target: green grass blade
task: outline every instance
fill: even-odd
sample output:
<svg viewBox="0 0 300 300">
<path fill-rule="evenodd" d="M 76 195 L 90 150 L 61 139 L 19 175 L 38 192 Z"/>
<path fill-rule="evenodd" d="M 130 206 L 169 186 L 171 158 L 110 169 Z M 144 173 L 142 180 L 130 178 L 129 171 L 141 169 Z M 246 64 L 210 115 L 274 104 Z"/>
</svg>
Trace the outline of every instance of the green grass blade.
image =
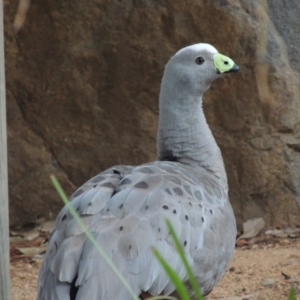
<svg viewBox="0 0 300 300">
<path fill-rule="evenodd" d="M 177 298 L 170 296 L 154 296 L 156 297 L 147 298 L 147 300 L 178 300 Z"/>
<path fill-rule="evenodd" d="M 169 231 L 171 235 L 177 251 L 184 265 L 187 272 L 190 283 L 195 293 L 196 299 L 199 300 L 203 300 L 203 297 L 200 291 L 200 289 L 197 282 L 192 270 L 188 262 L 186 257 L 182 246 L 172 226 L 170 221 L 166 218 L 166 224 Z"/>
<path fill-rule="evenodd" d="M 294 287 L 292 286 L 289 293 L 288 300 L 296 300 L 296 292 Z"/>
<path fill-rule="evenodd" d="M 55 188 L 63 201 L 74 218 L 78 224 L 85 233 L 90 241 L 91 241 L 98 251 L 106 261 L 115 273 L 126 288 L 131 295 L 134 300 L 140 300 L 135 294 L 125 279 L 116 267 L 112 261 L 107 255 L 98 242 L 91 233 L 85 225 L 69 201 L 68 198 L 64 192 L 58 181 L 54 175 L 50 175 L 51 180 Z"/>
<path fill-rule="evenodd" d="M 177 291 L 181 298 L 181 300 L 190 300 L 189 295 L 186 288 L 184 284 L 181 280 L 179 276 L 177 274 L 168 263 L 161 255 L 156 248 L 152 248 L 154 254 L 157 259 L 166 272 L 170 279 L 173 283 L 176 288 Z"/>
</svg>

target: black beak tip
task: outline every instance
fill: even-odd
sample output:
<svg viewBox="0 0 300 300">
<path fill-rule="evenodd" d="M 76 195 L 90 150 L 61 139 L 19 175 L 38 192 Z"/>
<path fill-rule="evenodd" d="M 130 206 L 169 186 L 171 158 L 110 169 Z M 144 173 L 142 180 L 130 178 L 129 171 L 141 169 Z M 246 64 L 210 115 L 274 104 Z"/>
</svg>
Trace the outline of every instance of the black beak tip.
<svg viewBox="0 0 300 300">
<path fill-rule="evenodd" d="M 236 64 L 234 64 L 234 66 L 228 71 L 231 72 L 239 72 L 240 71 L 240 67 Z"/>
<path fill-rule="evenodd" d="M 236 64 L 234 64 L 232 68 L 230 70 L 223 72 L 223 74 L 226 73 L 238 72 L 240 71 L 240 67 Z M 222 74 L 218 68 L 217 70 L 217 74 Z"/>
</svg>

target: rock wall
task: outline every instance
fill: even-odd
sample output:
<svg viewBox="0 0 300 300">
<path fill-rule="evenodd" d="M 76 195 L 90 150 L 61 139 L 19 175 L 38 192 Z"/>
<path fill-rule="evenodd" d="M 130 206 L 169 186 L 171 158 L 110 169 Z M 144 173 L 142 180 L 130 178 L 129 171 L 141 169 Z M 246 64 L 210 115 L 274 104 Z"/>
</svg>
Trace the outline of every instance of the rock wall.
<svg viewBox="0 0 300 300">
<path fill-rule="evenodd" d="M 9 169 L 10 215 L 11 226 L 21 226 L 55 217 L 62 204 L 50 182 L 49 175 L 55 173 L 68 194 L 86 180 L 100 171 L 115 164 L 137 164 L 155 159 L 155 142 L 157 122 L 159 87 L 164 65 L 172 54 L 180 48 L 198 42 L 209 42 L 223 53 L 229 55 L 243 68 L 239 75 L 225 77 L 214 83 L 210 91 L 206 94 L 204 107 L 208 121 L 222 150 L 229 179 L 230 197 L 239 223 L 252 217 L 263 217 L 269 226 L 299 224 L 300 208 L 300 54 L 300 2 L 296 0 L 214 0 L 161 1 L 139 0 L 74 0 L 70 1 L 54 0 L 32 1 L 24 27 L 15 35 L 12 25 L 17 6 L 15 2 L 6 0 L 5 5 L 5 28 Z"/>
</svg>

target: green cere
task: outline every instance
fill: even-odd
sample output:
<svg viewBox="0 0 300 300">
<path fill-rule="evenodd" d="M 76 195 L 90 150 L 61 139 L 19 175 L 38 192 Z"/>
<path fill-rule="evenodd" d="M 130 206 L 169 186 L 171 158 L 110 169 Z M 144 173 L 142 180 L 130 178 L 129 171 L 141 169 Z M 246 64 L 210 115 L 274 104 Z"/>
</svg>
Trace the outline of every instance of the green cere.
<svg viewBox="0 0 300 300">
<path fill-rule="evenodd" d="M 218 71 L 219 74 L 228 72 L 229 71 L 233 68 L 235 64 L 233 60 L 226 56 L 219 53 L 218 53 L 214 55 L 214 65 Z"/>
</svg>

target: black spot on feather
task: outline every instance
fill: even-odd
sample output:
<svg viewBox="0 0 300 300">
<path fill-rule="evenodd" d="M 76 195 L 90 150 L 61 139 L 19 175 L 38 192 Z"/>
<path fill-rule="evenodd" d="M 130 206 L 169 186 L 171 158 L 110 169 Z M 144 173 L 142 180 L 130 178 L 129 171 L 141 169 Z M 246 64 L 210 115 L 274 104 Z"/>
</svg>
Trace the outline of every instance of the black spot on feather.
<svg viewBox="0 0 300 300">
<path fill-rule="evenodd" d="M 165 190 L 168 194 L 172 195 L 172 194 L 169 188 L 166 188 Z"/>
<path fill-rule="evenodd" d="M 202 200 L 202 196 L 200 192 L 201 191 L 197 191 L 194 193 L 195 197 L 199 200 Z"/>
<path fill-rule="evenodd" d="M 76 197 L 82 194 L 83 193 L 85 192 L 81 189 L 77 190 L 72 196 L 72 198 Z"/>
<path fill-rule="evenodd" d="M 188 194 L 192 195 L 192 192 L 190 186 L 184 185 L 184 189 L 186 190 Z"/>
<path fill-rule="evenodd" d="M 180 196 L 184 195 L 183 194 L 183 191 L 179 188 L 175 188 L 173 189 L 176 194 Z"/>
<path fill-rule="evenodd" d="M 131 182 L 131 180 L 127 178 L 123 179 L 123 180 L 119 182 L 119 186 L 126 185 L 126 184 L 130 184 Z"/>
<path fill-rule="evenodd" d="M 133 186 L 136 188 L 143 189 L 146 189 L 150 186 L 144 181 L 140 181 L 142 182 L 139 182 Z"/>
<path fill-rule="evenodd" d="M 114 188 L 115 188 L 115 184 L 114 186 L 111 182 L 108 182 L 101 184 L 101 187 Z"/>
<path fill-rule="evenodd" d="M 96 176 L 89 181 L 92 182 L 100 182 L 104 180 L 105 178 L 103 176 L 99 175 L 97 176 Z"/>
</svg>

